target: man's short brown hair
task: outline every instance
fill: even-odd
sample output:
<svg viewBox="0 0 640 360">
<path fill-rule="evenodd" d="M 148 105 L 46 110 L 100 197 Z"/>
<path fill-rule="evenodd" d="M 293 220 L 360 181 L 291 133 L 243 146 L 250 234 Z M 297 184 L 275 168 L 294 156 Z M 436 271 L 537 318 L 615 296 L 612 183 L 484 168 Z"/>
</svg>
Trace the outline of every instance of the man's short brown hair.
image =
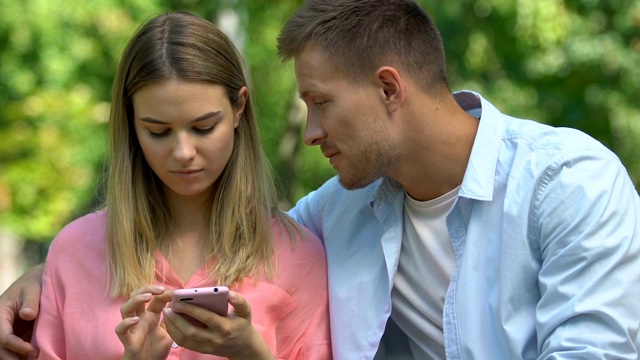
<svg viewBox="0 0 640 360">
<path fill-rule="evenodd" d="M 319 45 L 329 58 L 335 61 L 335 66 L 353 81 L 360 82 L 384 65 L 390 65 L 407 74 L 425 91 L 432 92 L 449 91 L 446 75 L 444 50 L 440 34 L 430 15 L 412 0 L 307 0 L 286 23 L 278 38 L 278 53 L 284 62 L 296 57 L 309 44 Z"/>
</svg>

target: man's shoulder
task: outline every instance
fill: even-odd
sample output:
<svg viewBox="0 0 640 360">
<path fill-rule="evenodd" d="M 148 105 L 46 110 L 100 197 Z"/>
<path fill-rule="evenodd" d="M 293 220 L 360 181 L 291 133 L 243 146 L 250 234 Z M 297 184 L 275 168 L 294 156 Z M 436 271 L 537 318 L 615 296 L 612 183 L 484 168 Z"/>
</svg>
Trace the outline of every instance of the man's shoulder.
<svg viewBox="0 0 640 360">
<path fill-rule="evenodd" d="M 367 214 L 371 214 L 372 201 L 376 200 L 380 194 L 386 194 L 386 191 L 381 191 L 383 187 L 384 179 L 380 179 L 367 186 L 360 189 L 350 190 L 344 188 L 339 182 L 338 178 L 334 177 L 326 182 L 316 190 L 310 193 L 298 201 L 295 207 L 290 210 L 289 214 L 296 220 L 309 228 L 317 235 L 321 238 L 323 238 L 320 228 L 330 222 L 334 221 L 345 221 L 359 215 Z"/>
<path fill-rule="evenodd" d="M 387 183 L 391 180 L 386 178 L 379 179 L 364 187 L 356 189 L 346 189 L 339 181 L 338 177 L 334 177 L 328 181 L 315 191 L 308 195 L 313 197 L 315 202 L 321 203 L 324 207 L 332 209 L 348 209 L 353 210 L 364 207 L 369 208 L 372 201 L 378 201 L 380 197 L 392 192 Z"/>
<path fill-rule="evenodd" d="M 540 165 L 546 163 L 550 165 L 563 163 L 585 158 L 619 162 L 618 156 L 598 140 L 580 130 L 566 127 L 556 127 L 534 121 L 507 117 L 505 130 L 502 138 L 503 146 L 511 148 L 514 154 L 533 156 Z"/>
</svg>

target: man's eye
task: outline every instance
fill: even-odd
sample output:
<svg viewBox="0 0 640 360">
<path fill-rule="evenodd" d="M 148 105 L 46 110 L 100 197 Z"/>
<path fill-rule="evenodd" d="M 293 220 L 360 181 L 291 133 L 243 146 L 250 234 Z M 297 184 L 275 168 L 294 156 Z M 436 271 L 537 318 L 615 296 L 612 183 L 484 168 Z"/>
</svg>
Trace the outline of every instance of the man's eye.
<svg viewBox="0 0 640 360">
<path fill-rule="evenodd" d="M 323 100 L 318 100 L 320 101 L 316 101 L 315 100 L 314 105 L 319 106 L 321 106 L 327 103 L 327 101 Z"/>
</svg>

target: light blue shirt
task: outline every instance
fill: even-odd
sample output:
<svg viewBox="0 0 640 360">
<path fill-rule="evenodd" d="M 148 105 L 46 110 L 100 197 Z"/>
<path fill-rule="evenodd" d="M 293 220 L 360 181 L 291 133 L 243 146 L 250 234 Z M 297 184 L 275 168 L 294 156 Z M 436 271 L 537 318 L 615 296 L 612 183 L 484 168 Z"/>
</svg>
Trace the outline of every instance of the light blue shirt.
<svg viewBox="0 0 640 360">
<path fill-rule="evenodd" d="M 640 199 L 619 158 L 597 141 L 576 130 L 552 127 L 503 115 L 490 103 L 475 93 L 459 92 L 455 97 L 465 110 L 481 109 L 481 120 L 457 201 L 446 220 L 456 259 L 455 267 L 444 305 L 444 328 L 446 355 L 450 359 L 637 359 L 640 343 L 638 335 L 640 324 Z M 382 179 L 363 189 L 347 192 L 334 177 L 317 190 L 300 200 L 290 214 L 324 241 L 328 259 L 332 339 L 335 359 L 372 359 L 377 351 L 392 306 L 390 296 L 401 246 L 403 226 L 403 188 L 391 178 Z"/>
</svg>

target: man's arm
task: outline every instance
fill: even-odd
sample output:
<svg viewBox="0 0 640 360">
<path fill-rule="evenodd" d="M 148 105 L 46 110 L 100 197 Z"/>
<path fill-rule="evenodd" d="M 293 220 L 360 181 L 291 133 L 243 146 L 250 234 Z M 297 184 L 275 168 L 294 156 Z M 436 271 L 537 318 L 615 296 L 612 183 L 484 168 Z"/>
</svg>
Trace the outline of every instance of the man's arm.
<svg viewBox="0 0 640 360">
<path fill-rule="evenodd" d="M 576 357 L 630 359 L 637 359 L 640 310 L 640 228 L 640 200 L 634 187 L 618 160 L 606 152 L 575 152 L 548 170 L 549 176 L 541 181 L 542 185 L 533 206 L 536 211 L 535 221 L 539 236 L 542 261 L 538 282 L 541 298 L 536 309 L 538 341 L 541 358 L 572 359 Z"/>
<path fill-rule="evenodd" d="M 42 283 L 41 284 L 44 265 L 42 264 L 33 267 L 24 274 L 9 287 L 0 297 L 0 359 L 15 360 L 19 359 L 19 355 L 26 356 L 37 351 L 29 342 L 30 340 L 34 322 L 39 310 L 39 305 Z"/>
<path fill-rule="evenodd" d="M 322 225 L 322 217 L 321 210 L 327 206 L 327 203 L 331 203 L 338 194 L 335 189 L 344 189 L 337 184 L 338 180 L 336 176 L 325 182 L 320 188 L 311 192 L 298 200 L 294 207 L 287 212 L 292 218 L 312 232 L 315 235 L 324 243 Z"/>
</svg>

